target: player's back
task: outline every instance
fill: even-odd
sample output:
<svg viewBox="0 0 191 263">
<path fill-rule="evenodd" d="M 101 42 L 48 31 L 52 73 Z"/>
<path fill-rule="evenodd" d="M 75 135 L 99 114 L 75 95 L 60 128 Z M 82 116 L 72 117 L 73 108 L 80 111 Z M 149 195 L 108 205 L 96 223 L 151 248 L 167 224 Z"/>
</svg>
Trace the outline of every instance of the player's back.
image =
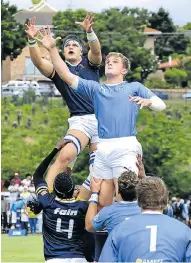
<svg viewBox="0 0 191 263">
<path fill-rule="evenodd" d="M 84 246 L 82 238 L 85 232 L 85 215 L 87 210 L 88 204 L 87 202 L 79 201 L 75 201 L 75 199 L 60 201 L 53 198 L 52 199 L 47 206 L 43 208 L 43 231 L 44 247 L 44 251 L 45 259 L 56 258 L 84 258 Z"/>
<path fill-rule="evenodd" d="M 132 218 L 125 222 L 121 224 L 115 229 L 112 237 L 114 242 L 116 242 L 117 250 L 119 251 L 118 258 L 118 262 L 145 262 L 151 260 L 157 260 L 154 262 L 181 262 L 188 261 L 188 259 L 191 259 L 191 230 L 187 226 L 175 219 L 162 214 L 152 214 L 144 213 L 140 215 Z"/>
<path fill-rule="evenodd" d="M 109 233 L 119 224 L 125 220 L 129 220 L 132 216 L 137 216 L 135 215 L 141 214 L 141 210 L 137 203 L 138 202 L 132 202 L 120 201 L 120 202 L 112 204 L 112 205 L 104 207 L 99 213 L 98 215 L 93 218 L 92 222 L 95 230 L 99 230 L 106 229 Z"/>
</svg>

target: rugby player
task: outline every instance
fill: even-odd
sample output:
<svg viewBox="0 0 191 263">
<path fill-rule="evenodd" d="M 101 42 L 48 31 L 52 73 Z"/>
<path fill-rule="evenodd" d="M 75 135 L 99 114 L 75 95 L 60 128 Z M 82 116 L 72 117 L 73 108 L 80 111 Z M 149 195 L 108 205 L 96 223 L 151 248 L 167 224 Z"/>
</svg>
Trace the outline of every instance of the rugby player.
<svg viewBox="0 0 191 263">
<path fill-rule="evenodd" d="M 43 34 L 35 28 L 35 17 L 27 23 L 25 33 L 26 31 L 29 41 L 29 47 L 31 58 L 34 64 L 43 75 L 51 79 L 54 83 L 56 87 L 60 92 L 67 105 L 70 112 L 70 117 L 68 121 L 69 125 L 68 131 L 65 137 L 65 141 L 68 142 L 60 152 L 54 163 L 49 169 L 46 180 L 51 190 L 54 178 L 59 172 L 66 171 L 66 167 L 70 164 L 71 167 L 74 163 L 70 163 L 75 160 L 76 156 L 85 148 L 90 140 L 90 174 L 89 176 L 81 188 L 79 197 L 83 200 L 88 200 L 91 194 L 89 187 L 90 181 L 96 150 L 96 146 L 98 142 L 97 129 L 97 122 L 94 113 L 93 103 L 87 95 L 79 93 L 73 89 L 65 82 L 60 78 L 52 63 L 46 59 L 42 58 L 38 45 L 34 38 L 37 34 Z M 63 54 L 68 67 L 72 73 L 81 77 L 82 78 L 99 82 L 99 66 L 102 60 L 100 43 L 92 28 L 93 22 L 93 16 L 89 12 L 83 22 L 75 22 L 86 30 L 88 42 L 90 49 L 87 56 L 83 56 L 82 46 L 78 39 L 74 36 L 69 36 L 63 44 Z"/>
<path fill-rule="evenodd" d="M 49 26 L 47 31 L 44 29 L 42 39 L 34 38 L 41 42 L 49 52 L 51 58 L 55 69 L 61 78 L 68 83 L 68 85 L 81 94 L 88 96 L 93 102 L 96 117 L 98 121 L 98 129 L 99 141 L 94 166 L 94 178 L 106 179 L 102 182 L 99 198 L 99 205 L 104 206 L 112 204 L 114 189 L 114 184 L 117 194 L 117 179 L 122 172 L 125 171 L 125 167 L 138 174 L 138 169 L 136 165 L 137 159 L 137 154 L 142 154 L 142 148 L 136 137 L 136 122 L 139 109 L 146 107 L 156 111 L 163 111 L 166 107 L 164 102 L 152 92 L 140 83 L 136 82 L 129 83 L 123 80 L 125 76 L 130 68 L 130 62 L 125 56 L 120 53 L 111 52 L 107 55 L 105 67 L 106 83 L 102 84 L 89 80 L 85 80 L 71 73 L 66 64 L 60 57 L 56 45 L 56 40 L 52 38 Z"/>
<path fill-rule="evenodd" d="M 137 190 L 138 203 L 142 210 L 142 214 L 133 217 L 123 222 L 116 227 L 109 236 L 102 251 L 100 258 L 100 262 L 191 262 L 191 229 L 180 221 L 162 214 L 164 209 L 167 205 L 168 199 L 168 192 L 164 183 L 160 178 L 154 177 L 145 177 L 138 183 Z"/>
<path fill-rule="evenodd" d="M 112 205 L 104 207 L 98 214 L 98 195 L 100 190 L 95 182 L 93 177 L 91 181 L 92 199 L 95 201 L 90 203 L 86 216 L 86 230 L 90 232 L 98 231 L 103 230 L 107 230 L 109 234 L 115 227 L 117 225 L 125 220 L 127 220 L 133 216 L 137 215 L 141 213 L 141 209 L 138 205 L 136 195 L 136 188 L 139 179 L 135 173 L 130 171 L 124 171 L 118 179 L 118 189 L 120 200 Z"/>
<path fill-rule="evenodd" d="M 85 233 L 85 216 L 88 206 L 88 201 L 77 201 L 73 198 L 73 194 L 75 187 L 72 177 L 66 172 L 59 173 L 55 178 L 53 185 L 53 192 L 49 193 L 48 186 L 43 177 L 50 163 L 54 157 L 65 144 L 65 140 L 61 140 L 57 145 L 38 167 L 35 172 L 33 178 L 38 200 L 43 209 L 43 230 L 44 254 L 45 260 L 48 262 L 80 262 L 86 262 L 84 254 L 85 245 L 82 238 Z"/>
</svg>

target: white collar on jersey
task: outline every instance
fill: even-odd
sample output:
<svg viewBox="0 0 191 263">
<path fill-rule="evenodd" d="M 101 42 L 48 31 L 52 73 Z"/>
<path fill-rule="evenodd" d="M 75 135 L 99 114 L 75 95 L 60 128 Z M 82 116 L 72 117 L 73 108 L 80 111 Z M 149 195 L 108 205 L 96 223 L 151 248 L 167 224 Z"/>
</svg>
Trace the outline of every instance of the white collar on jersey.
<svg viewBox="0 0 191 263">
<path fill-rule="evenodd" d="M 142 214 L 162 214 L 162 212 L 149 210 L 147 211 L 142 212 Z"/>
<path fill-rule="evenodd" d="M 110 86 L 114 86 L 124 83 L 126 81 L 124 81 L 117 83 L 113 84 L 109 84 L 105 83 L 105 85 Z"/>
<path fill-rule="evenodd" d="M 125 204 L 130 203 L 137 203 L 137 201 L 127 201 L 126 201 L 123 200 L 116 203 L 120 203 Z"/>
<path fill-rule="evenodd" d="M 77 199 L 73 198 L 64 199 L 58 198 L 56 195 L 55 200 L 60 202 L 63 203 L 72 203 L 77 201 L 75 200 Z"/>
<path fill-rule="evenodd" d="M 71 66 L 75 67 L 76 66 L 80 64 L 82 60 L 82 57 L 81 60 L 76 64 L 71 64 L 69 61 L 65 60 L 65 62 Z"/>
</svg>

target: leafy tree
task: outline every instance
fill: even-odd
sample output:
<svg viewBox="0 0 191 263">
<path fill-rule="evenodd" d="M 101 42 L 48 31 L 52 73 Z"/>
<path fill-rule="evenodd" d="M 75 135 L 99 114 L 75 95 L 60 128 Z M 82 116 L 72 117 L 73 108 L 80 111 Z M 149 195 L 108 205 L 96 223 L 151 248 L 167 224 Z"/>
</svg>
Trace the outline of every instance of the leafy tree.
<svg viewBox="0 0 191 263">
<path fill-rule="evenodd" d="M 40 0 L 32 0 L 32 3 L 37 5 L 38 4 L 42 1 Z"/>
<path fill-rule="evenodd" d="M 155 71 L 157 65 L 157 61 L 155 57 L 151 55 L 150 51 L 144 48 L 144 44 L 146 36 L 142 35 L 141 29 L 144 24 L 144 19 L 148 18 L 148 14 L 146 10 L 133 9 L 123 8 L 125 9 L 111 8 L 112 9 L 104 10 L 102 13 L 94 14 L 95 20 L 95 25 L 94 27 L 97 34 L 101 43 L 102 49 L 103 59 L 105 59 L 106 55 L 110 52 L 114 51 L 122 53 L 130 59 L 131 63 L 131 67 L 132 71 L 128 73 L 127 79 L 131 80 L 135 80 L 133 74 L 135 69 L 141 67 L 141 71 L 146 74 L 141 74 L 141 80 L 147 77 L 148 73 Z M 64 38 L 67 35 L 76 32 L 81 38 L 84 43 L 88 43 L 87 42 L 86 36 L 81 28 L 73 23 L 76 21 L 82 21 L 86 15 L 86 11 L 82 9 L 76 10 L 78 11 L 67 10 L 63 12 L 58 12 L 53 19 L 53 23 L 57 30 L 56 35 L 60 35 Z M 101 72 L 104 73 L 104 68 L 102 65 Z M 87 53 L 87 45 L 85 45 L 85 50 Z M 60 42 L 60 50 L 62 48 Z"/>
<path fill-rule="evenodd" d="M 17 12 L 17 8 L 15 5 L 11 5 L 7 2 L 6 4 L 3 0 L 1 0 L 1 30 L 2 34 L 1 43 L 1 60 L 5 60 L 7 56 L 11 56 L 11 60 L 12 59 L 16 58 L 22 51 L 22 47 L 23 49 L 26 45 L 26 37 L 24 31 L 24 27 L 14 19 L 14 14 L 18 13 Z"/>
<path fill-rule="evenodd" d="M 185 71 L 186 71 L 187 75 L 187 79 L 190 83 L 191 81 L 191 58 L 185 58 L 182 63 L 182 66 Z"/>
<path fill-rule="evenodd" d="M 189 42 L 189 38 L 184 36 L 184 34 L 180 35 L 173 35 L 167 36 L 169 35 L 163 35 L 157 38 L 155 43 L 155 47 L 156 53 L 162 60 L 163 56 L 168 56 L 173 53 L 185 54 L 187 46 L 188 46 Z M 161 7 L 157 13 L 153 12 L 152 13 L 149 19 L 150 26 L 155 29 L 156 29 L 164 33 L 174 33 L 176 32 L 176 28 L 171 18 L 170 17 L 168 12 L 167 12 L 162 8 Z"/>
<path fill-rule="evenodd" d="M 187 30 L 191 30 L 191 22 L 188 22 L 187 24 L 183 26 L 183 29 Z"/>
<path fill-rule="evenodd" d="M 173 68 L 174 69 L 170 69 L 166 71 L 164 75 L 165 75 L 165 77 L 166 81 L 174 87 L 177 87 L 182 85 L 182 82 L 187 80 L 188 76 L 187 72 L 181 69 Z"/>
<path fill-rule="evenodd" d="M 154 89 L 167 89 L 169 88 L 169 84 L 164 80 L 158 77 L 151 77 L 144 82 L 144 83 L 146 87 Z"/>
</svg>

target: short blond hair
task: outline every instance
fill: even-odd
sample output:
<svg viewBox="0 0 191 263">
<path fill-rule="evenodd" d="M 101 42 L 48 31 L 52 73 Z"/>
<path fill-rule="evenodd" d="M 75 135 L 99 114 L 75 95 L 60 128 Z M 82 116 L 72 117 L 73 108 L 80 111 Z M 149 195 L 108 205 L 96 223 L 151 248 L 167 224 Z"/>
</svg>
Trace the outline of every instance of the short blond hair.
<svg viewBox="0 0 191 263">
<path fill-rule="evenodd" d="M 122 60 L 123 66 L 129 71 L 131 68 L 131 64 L 128 58 L 126 57 L 121 53 L 114 52 L 110 52 L 106 57 L 106 61 L 109 57 L 120 57 Z"/>
<path fill-rule="evenodd" d="M 143 209 L 149 209 L 154 210 L 158 209 L 162 210 L 163 209 L 167 206 L 168 198 L 168 191 L 166 186 L 163 180 L 159 178 L 147 176 L 140 180 L 136 188 L 137 192 L 137 197 L 139 206 Z"/>
</svg>

